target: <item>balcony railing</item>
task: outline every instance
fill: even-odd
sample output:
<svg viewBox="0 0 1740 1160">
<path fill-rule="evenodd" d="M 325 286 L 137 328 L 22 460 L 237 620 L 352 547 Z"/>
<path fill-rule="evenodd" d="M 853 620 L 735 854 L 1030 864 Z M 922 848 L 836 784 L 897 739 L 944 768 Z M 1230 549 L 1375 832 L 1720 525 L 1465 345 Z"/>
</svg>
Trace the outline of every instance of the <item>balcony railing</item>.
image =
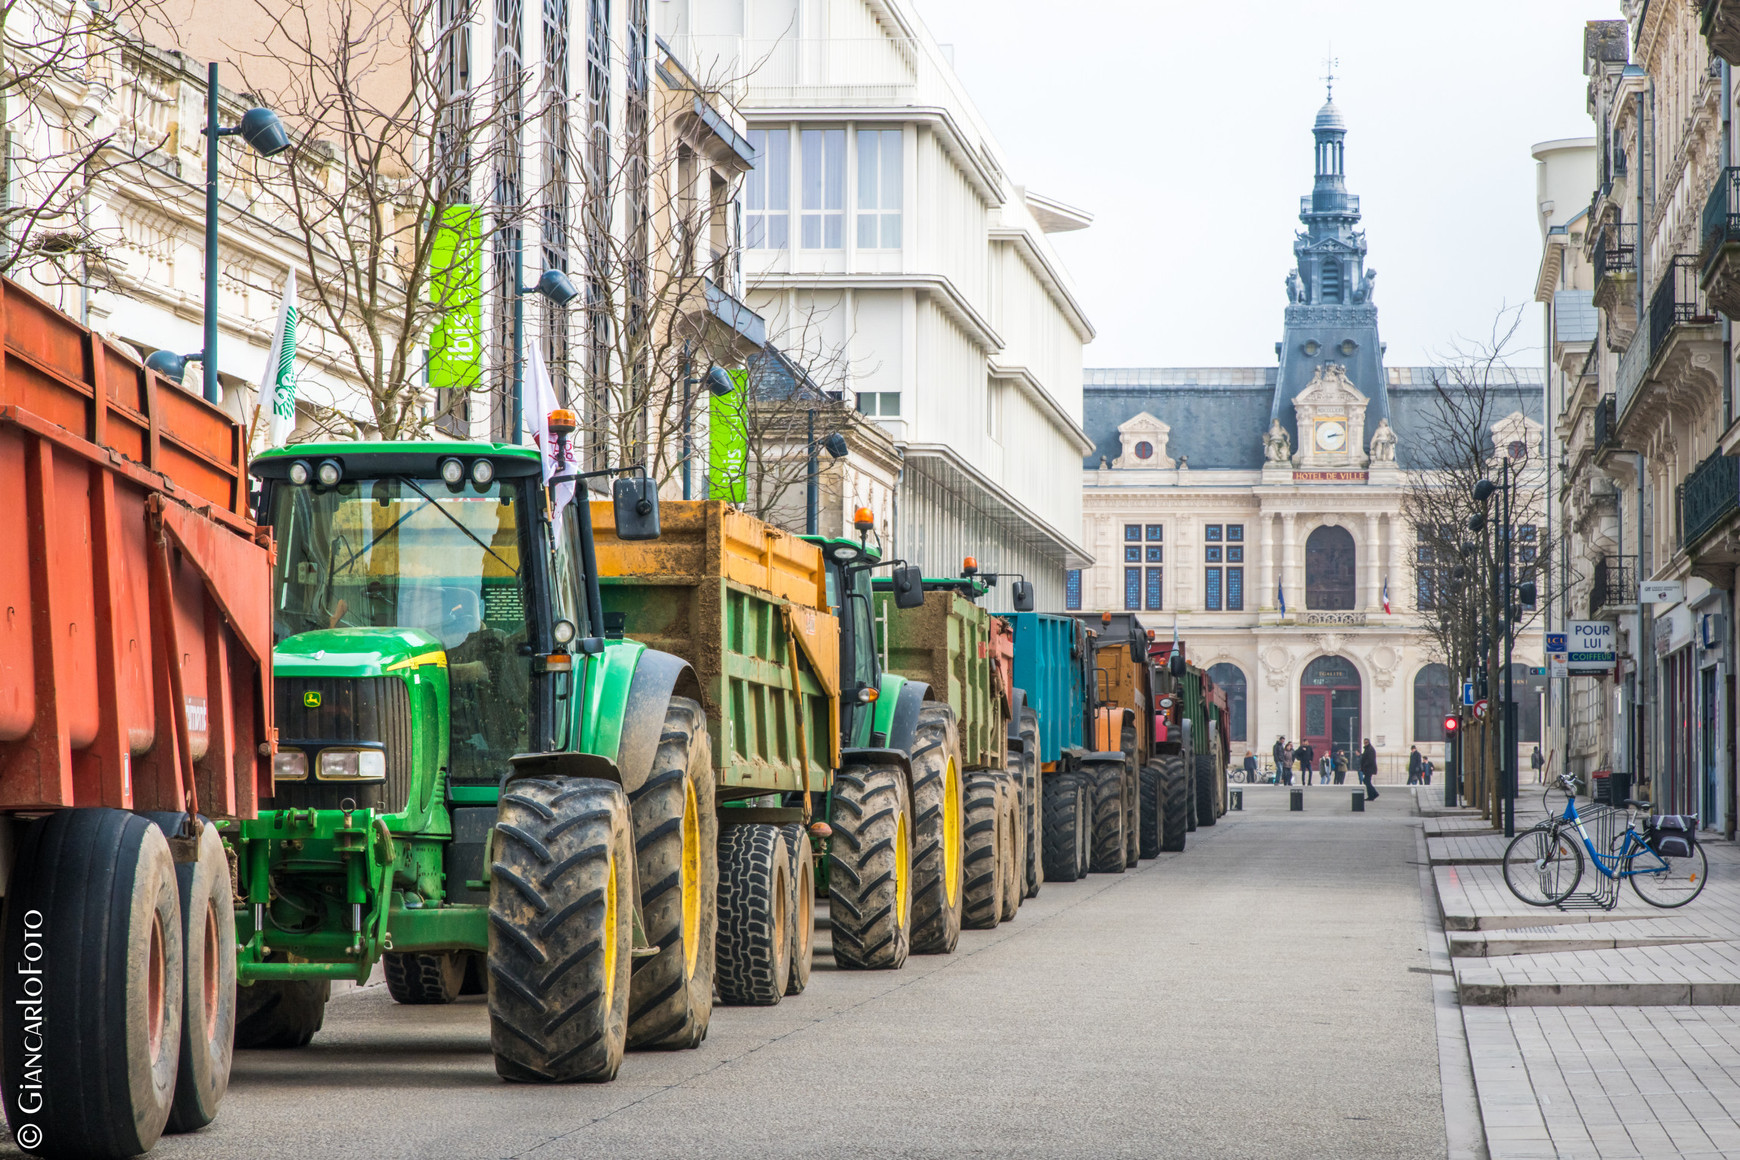
<svg viewBox="0 0 1740 1160">
<path fill-rule="evenodd" d="M 1731 513 L 1740 509 L 1740 457 L 1730 457 L 1716 453 L 1708 457 L 1691 472 L 1677 489 L 1681 548 L 1695 543 Z"/>
<path fill-rule="evenodd" d="M 1615 440 L 1617 427 L 1615 400 L 1614 396 L 1608 395 L 1599 399 L 1594 409 L 1593 422 L 1594 445 L 1598 450 Z"/>
<path fill-rule="evenodd" d="M 1603 608 L 1635 604 L 1637 592 L 1636 556 L 1608 556 L 1596 561 L 1590 595 L 1590 615 L 1595 618 Z"/>
<path fill-rule="evenodd" d="M 1740 167 L 1727 167 L 1721 171 L 1706 202 L 1702 216 L 1701 243 L 1701 256 L 1706 267 L 1722 246 L 1732 242 L 1740 242 Z"/>
<path fill-rule="evenodd" d="M 1637 268 L 1637 223 L 1615 223 L 1607 226 L 1597 235 L 1593 253 L 1593 266 L 1594 286 L 1597 291 L 1605 279 L 1613 274 L 1626 273 L 1635 273 Z"/>
<path fill-rule="evenodd" d="M 1717 318 L 1699 284 L 1699 264 L 1696 256 L 1680 254 L 1671 259 L 1649 302 L 1649 356 L 1652 363 L 1676 326 L 1716 323 Z"/>
</svg>

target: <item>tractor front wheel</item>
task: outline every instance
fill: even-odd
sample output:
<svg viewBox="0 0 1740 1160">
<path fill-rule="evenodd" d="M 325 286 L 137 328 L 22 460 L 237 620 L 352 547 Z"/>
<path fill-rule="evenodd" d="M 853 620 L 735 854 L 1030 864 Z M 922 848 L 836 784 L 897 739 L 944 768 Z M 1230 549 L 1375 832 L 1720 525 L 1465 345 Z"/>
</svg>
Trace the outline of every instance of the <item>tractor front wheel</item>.
<svg viewBox="0 0 1740 1160">
<path fill-rule="evenodd" d="M 956 948 L 963 920 L 964 847 L 962 838 L 964 805 L 958 726 L 954 711 L 947 703 L 928 703 L 920 708 L 912 759 L 913 857 L 912 952 L 924 954 L 949 954 Z"/>
<path fill-rule="evenodd" d="M 1004 893 L 1014 885 L 1005 882 L 1006 860 L 1005 856 L 1006 798 L 994 773 L 980 773 L 968 777 L 966 793 L 966 909 L 964 925 L 972 929 L 993 929 L 1001 920 L 1004 908 Z"/>
<path fill-rule="evenodd" d="M 1163 775 L 1157 758 L 1143 765 L 1139 771 L 1139 800 L 1137 825 L 1139 856 L 1144 859 L 1156 858 L 1162 851 L 1163 810 L 1162 801 L 1162 787 Z"/>
<path fill-rule="evenodd" d="M 996 774 L 1003 795 L 1004 841 L 1001 857 L 1003 868 L 1003 891 L 1000 920 L 1006 922 L 1014 919 L 1024 897 L 1025 831 L 1019 780 L 1007 772 Z"/>
<path fill-rule="evenodd" d="M 1203 827 L 1213 826 L 1217 823 L 1219 796 L 1216 776 L 1225 777 L 1213 754 L 1196 755 L 1195 765 L 1197 824 Z"/>
<path fill-rule="evenodd" d="M 1126 868 L 1125 785 L 1125 763 L 1121 757 L 1116 760 L 1096 760 L 1083 762 L 1082 776 L 1091 793 L 1092 843 L 1090 870 L 1095 873 L 1122 873 Z"/>
<path fill-rule="evenodd" d="M 910 949 L 913 818 L 905 775 L 897 765 L 848 766 L 836 776 L 831 796 L 833 837 L 830 845 L 829 886 L 833 954 L 837 965 L 844 969 L 897 969 L 904 964 Z"/>
<path fill-rule="evenodd" d="M 1043 851 L 1044 841 L 1043 774 L 1039 749 L 1037 713 L 1030 709 L 1022 709 L 1020 716 L 1020 732 L 1023 743 L 1023 760 L 1022 764 L 1025 839 L 1024 897 L 1036 897 L 1044 880 Z"/>
<path fill-rule="evenodd" d="M 1044 780 L 1044 840 L 1043 844 L 1044 878 L 1048 881 L 1076 881 L 1087 873 L 1086 849 L 1089 833 L 1086 790 L 1079 773 L 1071 771 L 1049 773 Z"/>
<path fill-rule="evenodd" d="M 1159 758 L 1161 805 L 1161 850 L 1165 852 L 1179 852 L 1185 849 L 1189 824 L 1189 793 L 1183 755 L 1167 754 Z"/>
<path fill-rule="evenodd" d="M 493 839 L 494 860 L 490 866 L 490 941 L 489 952 L 491 1044 L 498 1074 L 507 1080 L 526 1082 L 609 1081 L 621 1064 L 627 1036 L 635 866 L 629 807 L 620 786 L 600 779 L 522 779 L 510 782 L 501 797 Z"/>
<path fill-rule="evenodd" d="M 791 859 L 781 827 L 750 822 L 727 827 L 720 843 L 719 928 L 716 957 L 716 982 L 721 1002 L 731 1005 L 772 1006 L 787 993 L 792 961 L 791 914 L 796 905 Z"/>
<path fill-rule="evenodd" d="M 464 951 L 386 953 L 383 957 L 383 970 L 389 994 L 398 1003 L 406 1005 L 442 1005 L 454 1002 L 461 994 L 466 972 Z"/>
</svg>

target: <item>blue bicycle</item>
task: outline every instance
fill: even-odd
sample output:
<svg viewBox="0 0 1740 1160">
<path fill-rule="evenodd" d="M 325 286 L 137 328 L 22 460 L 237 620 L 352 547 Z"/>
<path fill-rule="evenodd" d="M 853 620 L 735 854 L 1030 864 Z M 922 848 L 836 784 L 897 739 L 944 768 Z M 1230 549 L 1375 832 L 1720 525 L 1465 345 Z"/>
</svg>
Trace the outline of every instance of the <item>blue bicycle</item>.
<svg viewBox="0 0 1740 1160">
<path fill-rule="evenodd" d="M 1669 832 L 1656 830 L 1656 819 L 1650 819 L 1641 830 L 1637 824 L 1638 813 L 1647 814 L 1650 803 L 1626 798 L 1622 832 L 1610 825 L 1598 825 L 1606 850 L 1598 847 L 1575 803 L 1575 782 L 1561 774 L 1556 785 L 1568 795 L 1563 812 L 1517 835 L 1505 850 L 1503 865 L 1505 881 L 1515 896 L 1533 906 L 1559 905 L 1575 891 L 1584 873 L 1585 851 L 1597 870 L 1615 888 L 1627 878 L 1642 901 L 1660 908 L 1675 908 L 1689 903 L 1703 890 L 1708 874 L 1707 858 L 1692 829 Z M 1601 821 L 1615 817 L 1618 811 L 1598 810 Z M 1616 901 L 1615 893 L 1603 905 Z"/>
</svg>

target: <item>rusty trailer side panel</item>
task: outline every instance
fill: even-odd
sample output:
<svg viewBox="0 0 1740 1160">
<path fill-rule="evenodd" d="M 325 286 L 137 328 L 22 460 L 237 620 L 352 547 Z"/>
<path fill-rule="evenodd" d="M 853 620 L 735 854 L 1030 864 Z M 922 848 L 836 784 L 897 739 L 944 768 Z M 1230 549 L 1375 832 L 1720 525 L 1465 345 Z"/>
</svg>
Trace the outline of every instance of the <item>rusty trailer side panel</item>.
<svg viewBox="0 0 1740 1160">
<path fill-rule="evenodd" d="M 594 500 L 592 510 L 600 584 L 606 612 L 622 614 L 625 635 L 690 662 L 702 687 L 722 797 L 747 797 L 774 791 L 825 790 L 839 761 L 838 670 L 838 621 L 827 610 L 825 573 L 819 548 L 716 501 L 668 501 L 661 503 L 661 539 L 629 543 L 616 538 L 611 504 Z"/>
<path fill-rule="evenodd" d="M 193 798 L 208 817 L 252 817 L 271 788 L 270 545 L 248 518 L 243 435 L 225 413 L 143 368 L 138 361 L 8 281 L 0 280 L 4 367 L 0 377 L 0 493 L 12 498 L 0 510 L 0 690 L 0 809 L 27 811 L 77 806 L 179 811 Z"/>
<path fill-rule="evenodd" d="M 1013 634 L 1006 624 L 969 600 L 947 589 L 930 589 L 921 608 L 897 609 L 891 592 L 877 591 L 874 598 L 889 670 L 909 679 L 929 683 L 933 696 L 954 708 L 957 717 L 963 766 L 969 769 L 1004 769 L 1007 755 L 1007 718 L 1012 688 L 1008 676 L 1013 657 Z"/>
</svg>

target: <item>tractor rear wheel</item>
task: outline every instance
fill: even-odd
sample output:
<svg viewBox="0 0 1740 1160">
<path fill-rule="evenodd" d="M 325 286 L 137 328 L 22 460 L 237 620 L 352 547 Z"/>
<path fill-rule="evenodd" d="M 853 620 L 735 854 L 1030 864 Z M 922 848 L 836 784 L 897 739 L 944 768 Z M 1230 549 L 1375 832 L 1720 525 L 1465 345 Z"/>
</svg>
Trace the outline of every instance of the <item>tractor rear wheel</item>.
<svg viewBox="0 0 1740 1160">
<path fill-rule="evenodd" d="M 1024 896 L 1023 879 L 1025 860 L 1024 838 L 1025 830 L 1019 781 L 1005 771 L 996 775 L 1004 798 L 1004 815 L 1003 886 L 1000 920 L 1006 922 L 1014 919 Z"/>
<path fill-rule="evenodd" d="M 1139 772 L 1139 805 L 1138 824 L 1139 854 L 1142 859 L 1156 858 L 1162 851 L 1163 810 L 1162 797 L 1163 774 L 1157 758 L 1143 765 Z"/>
<path fill-rule="evenodd" d="M 1184 812 L 1187 832 L 1193 832 L 1198 828 L 1197 779 L 1194 766 L 1194 757 L 1187 752 L 1180 756 L 1180 771 L 1184 782 L 1187 802 Z"/>
<path fill-rule="evenodd" d="M 1044 836 L 1042 788 L 1044 778 L 1039 750 L 1037 713 L 1030 709 L 1023 709 L 1020 714 L 1020 732 L 1023 742 L 1022 776 L 1024 780 L 1025 842 L 1024 895 L 1029 898 L 1037 896 L 1044 878 L 1043 856 Z"/>
<path fill-rule="evenodd" d="M 715 981 L 721 1002 L 730 1005 L 772 1006 L 786 994 L 792 966 L 792 912 L 796 907 L 791 858 L 780 826 L 753 823 L 726 827 L 719 845 L 720 879 L 718 891 L 719 931 L 717 941 Z"/>
<path fill-rule="evenodd" d="M 994 929 L 1002 917 L 1005 886 L 1005 840 L 1003 832 L 1007 821 L 1005 810 L 1007 796 L 994 773 L 982 772 L 968 776 L 966 793 L 966 824 L 964 828 L 966 852 L 965 926 L 971 929 Z"/>
<path fill-rule="evenodd" d="M 1045 827 L 1043 849 L 1044 876 L 1047 881 L 1076 881 L 1087 873 L 1086 845 L 1088 836 L 1086 789 L 1080 774 L 1073 771 L 1055 772 L 1046 776 L 1044 782 L 1044 815 Z"/>
<path fill-rule="evenodd" d="M 945 703 L 927 703 L 920 708 L 912 758 L 913 853 L 912 953 L 949 954 L 958 944 L 963 912 L 964 847 L 962 837 L 964 803 L 958 725 L 953 708 Z"/>
<path fill-rule="evenodd" d="M 1219 796 L 1215 779 L 1220 772 L 1215 758 L 1211 753 L 1195 756 L 1196 804 L 1198 826 L 1215 826 L 1219 815 L 1218 810 Z"/>
<path fill-rule="evenodd" d="M 466 964 L 463 952 L 386 953 L 382 960 L 388 992 L 397 1003 L 409 1005 L 438 1005 L 454 1002 L 461 992 L 465 978 Z"/>
<path fill-rule="evenodd" d="M 1139 823 L 1140 794 L 1138 770 L 1136 726 L 1127 723 L 1121 730 L 1121 748 L 1125 757 L 1125 807 L 1126 867 L 1136 866 L 1140 860 Z"/>
<path fill-rule="evenodd" d="M 241 1049 L 291 1049 L 306 1046 L 323 1026 L 325 1006 L 331 996 L 330 980 L 269 980 L 238 988 L 235 1047 Z"/>
<path fill-rule="evenodd" d="M 812 969 L 814 944 L 816 879 L 814 853 L 809 834 L 801 824 L 792 823 L 781 827 L 790 857 L 795 898 L 791 914 L 791 968 L 786 989 L 786 995 L 798 995 L 806 989 Z"/>
<path fill-rule="evenodd" d="M 1082 763 L 1082 776 L 1091 793 L 1092 845 L 1089 869 L 1094 873 L 1122 873 L 1126 868 L 1124 761 L 1120 758 L 1116 760 L 1090 760 Z"/>
<path fill-rule="evenodd" d="M 1184 757 L 1178 754 L 1166 754 L 1159 758 L 1161 803 L 1161 849 L 1166 852 L 1184 851 L 1187 839 L 1189 795 L 1186 775 L 1183 767 Z"/>
<path fill-rule="evenodd" d="M 635 893 L 635 861 L 628 802 L 619 785 L 592 778 L 522 778 L 510 782 L 501 796 L 490 868 L 490 943 L 489 952 L 491 1044 L 498 1075 L 513 1082 L 609 1081 L 618 1071 L 626 1045 Z"/>
<path fill-rule="evenodd" d="M 911 926 L 912 816 L 906 776 L 897 765 L 848 766 L 836 776 L 832 793 L 829 879 L 832 944 L 836 965 L 843 969 L 899 969 L 909 954 Z"/>
<path fill-rule="evenodd" d="M 630 796 L 644 936 L 660 953 L 634 962 L 630 986 L 628 1044 L 632 1048 L 693 1049 L 706 1037 L 712 1004 L 718 887 L 718 826 L 708 726 L 700 705 L 685 697 L 671 698 L 649 778 Z"/>
<path fill-rule="evenodd" d="M 124 1157 L 150 1150 L 167 1124 L 176 1091 L 183 1013 L 183 933 L 176 868 L 163 832 L 142 816 L 112 808 L 62 809 L 25 825 L 4 903 L 3 1031 L 7 1048 L 0 1056 L 5 1115 L 20 1148 L 30 1154 Z"/>
</svg>

